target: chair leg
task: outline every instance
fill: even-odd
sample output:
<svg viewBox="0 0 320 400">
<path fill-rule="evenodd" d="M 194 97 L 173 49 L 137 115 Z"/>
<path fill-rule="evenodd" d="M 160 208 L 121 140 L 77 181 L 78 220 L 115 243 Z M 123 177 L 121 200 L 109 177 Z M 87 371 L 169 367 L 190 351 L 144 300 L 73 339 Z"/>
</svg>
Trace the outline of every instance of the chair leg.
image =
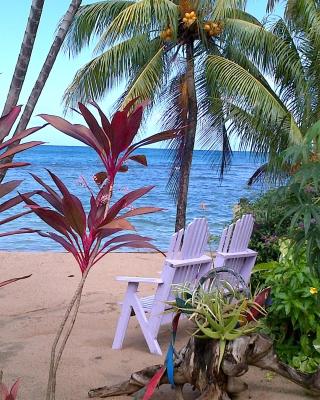
<svg viewBox="0 0 320 400">
<path fill-rule="evenodd" d="M 150 325 L 150 324 L 143 309 L 140 301 L 136 294 L 133 294 L 132 302 L 131 304 L 134 310 L 141 329 L 151 353 L 159 355 L 163 355 L 159 344 L 156 337 L 155 338 Z"/>
<path fill-rule="evenodd" d="M 123 304 L 122 307 L 120 316 L 118 321 L 114 339 L 112 346 L 112 349 L 121 349 L 123 345 L 123 343 L 131 314 L 131 306 Z"/>
<path fill-rule="evenodd" d="M 123 344 L 129 321 L 131 314 L 132 308 L 131 301 L 133 294 L 137 291 L 138 285 L 137 283 L 129 283 L 122 307 L 121 308 L 121 312 L 118 321 L 114 339 L 112 346 L 112 349 L 121 349 Z"/>
</svg>

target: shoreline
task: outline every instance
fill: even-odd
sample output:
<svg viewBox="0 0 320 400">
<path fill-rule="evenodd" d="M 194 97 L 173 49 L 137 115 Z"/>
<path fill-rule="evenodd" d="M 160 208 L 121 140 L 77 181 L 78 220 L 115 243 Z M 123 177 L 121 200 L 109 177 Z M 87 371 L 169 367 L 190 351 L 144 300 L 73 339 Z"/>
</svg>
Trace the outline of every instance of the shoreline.
<svg viewBox="0 0 320 400">
<path fill-rule="evenodd" d="M 19 400 L 42 400 L 45 393 L 51 344 L 66 307 L 80 279 L 80 271 L 72 256 L 64 253 L 48 252 L 1 252 L 1 280 L 32 273 L 31 277 L 0 289 L 0 368 L 4 373 L 3 381 L 9 386 L 20 376 Z M 163 363 L 165 355 L 159 357 L 149 353 L 136 319 L 131 317 L 123 349 L 119 351 L 110 349 L 119 313 L 118 302 L 122 300 L 127 284 L 114 281 L 115 275 L 135 275 L 147 277 L 159 277 L 164 259 L 162 254 L 138 253 L 112 253 L 103 259 L 90 273 L 84 291 L 77 321 L 63 356 L 57 379 L 57 400 L 85 400 L 89 389 L 120 382 L 129 378 L 131 373 L 150 365 Z M 252 368 L 243 378 L 249 385 L 249 390 L 238 396 L 239 400 L 261 400 L 299 400 L 309 398 L 304 390 L 279 377 L 273 377 L 265 371 Z M 179 326 L 176 348 L 182 347 L 188 339 L 190 328 L 187 321 L 183 321 Z M 160 344 L 165 354 L 170 338 L 170 326 L 162 326 L 159 337 Z M 154 400 L 166 398 L 170 400 L 175 398 L 175 392 L 168 385 L 155 392 Z M 194 400 L 197 393 L 186 387 L 186 400 Z M 145 295 L 153 293 L 151 285 L 141 286 L 141 294 Z M 125 396 L 110 398 L 119 400 L 130 399 Z"/>
</svg>

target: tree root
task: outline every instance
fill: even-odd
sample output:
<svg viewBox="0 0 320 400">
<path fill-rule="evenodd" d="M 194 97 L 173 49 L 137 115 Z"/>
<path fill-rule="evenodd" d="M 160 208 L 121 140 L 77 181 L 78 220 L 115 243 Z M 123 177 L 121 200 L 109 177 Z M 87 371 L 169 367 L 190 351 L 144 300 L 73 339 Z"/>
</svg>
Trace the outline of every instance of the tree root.
<svg viewBox="0 0 320 400">
<path fill-rule="evenodd" d="M 229 395 L 239 393 L 248 388 L 245 383 L 237 379 L 248 371 L 249 366 L 256 366 L 276 373 L 316 394 L 320 394 L 320 369 L 312 375 L 300 372 L 278 360 L 273 348 L 273 343 L 269 337 L 259 334 L 252 334 L 247 336 L 243 336 L 227 344 L 220 369 L 218 369 L 219 349 L 219 342 L 214 340 L 205 340 L 192 337 L 186 346 L 179 351 L 175 361 L 175 369 L 174 373 L 176 400 L 183 400 L 183 385 L 189 383 L 201 392 L 197 400 L 230 400 Z M 89 397 L 106 397 L 124 395 L 131 395 L 144 388 L 151 378 L 162 365 L 154 365 L 132 374 L 130 379 L 119 384 L 90 390 Z M 160 381 L 160 385 L 169 383 L 165 374 Z"/>
</svg>

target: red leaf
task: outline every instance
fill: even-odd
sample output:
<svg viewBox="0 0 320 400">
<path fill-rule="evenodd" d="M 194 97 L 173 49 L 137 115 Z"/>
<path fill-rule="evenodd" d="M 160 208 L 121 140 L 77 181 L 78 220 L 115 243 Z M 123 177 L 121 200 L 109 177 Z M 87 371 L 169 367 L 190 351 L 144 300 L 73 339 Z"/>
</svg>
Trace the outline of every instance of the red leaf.
<svg viewBox="0 0 320 400">
<path fill-rule="evenodd" d="M 76 232 L 83 238 L 85 234 L 86 228 L 86 215 L 81 202 L 77 196 L 71 194 L 70 195 L 64 196 L 62 200 L 62 203 L 64 214 L 69 223 Z"/>
<path fill-rule="evenodd" d="M 10 131 L 16 120 L 21 111 L 21 106 L 16 106 L 11 109 L 9 113 L 0 118 L 0 128 L 3 133 L 1 134 L 0 141 L 2 141 L 10 132 Z"/>
<path fill-rule="evenodd" d="M 17 196 L 6 201 L 0 205 L 0 213 L 1 213 L 15 206 L 23 201 L 20 195 Z M 33 192 L 27 192 L 23 194 L 24 196 L 29 198 L 35 194 L 39 192 L 36 191 L 31 191 Z"/>
<path fill-rule="evenodd" d="M 60 212 L 62 212 L 62 201 L 60 197 L 57 192 L 48 185 L 40 178 L 36 175 L 31 173 L 30 175 L 42 186 L 47 190 L 48 194 L 45 195 L 46 192 L 42 191 L 38 192 L 40 196 L 47 200 L 50 204 Z"/>
<path fill-rule="evenodd" d="M 14 181 L 10 181 L 3 184 L 0 184 L 0 198 L 3 197 L 8 194 L 14 190 L 21 184 L 22 180 L 12 180 Z"/>
<path fill-rule="evenodd" d="M 144 237 L 137 234 L 123 234 L 125 235 L 120 235 L 113 238 L 108 241 L 103 245 L 108 246 L 111 244 L 114 243 L 133 241 L 147 241 L 152 240 L 152 239 L 148 237 Z"/>
<path fill-rule="evenodd" d="M 137 101 L 140 98 L 138 97 L 135 98 L 129 101 L 123 109 L 123 112 L 127 114 L 128 114 L 133 106 Z"/>
<path fill-rule="evenodd" d="M 99 254 L 103 252 L 105 248 L 107 248 L 110 244 L 123 242 L 132 243 L 133 241 L 140 242 L 146 242 L 152 240 L 152 239 L 148 237 L 144 237 L 137 234 L 123 234 L 125 235 L 120 235 L 113 238 L 104 243 L 104 244 L 101 249 L 100 248 Z"/>
<path fill-rule="evenodd" d="M 10 139 L 0 144 L 0 150 L 4 149 L 5 148 L 19 140 L 19 141 L 37 131 L 41 129 L 47 125 L 47 124 L 44 125 L 32 128 L 27 129 L 16 134 Z"/>
<path fill-rule="evenodd" d="M 0 164 L 0 169 L 6 169 L 15 168 L 24 167 L 30 165 L 31 165 L 31 163 L 25 162 L 11 162 L 2 164 Z"/>
<path fill-rule="evenodd" d="M 166 369 L 164 366 L 160 368 L 150 380 L 146 387 L 146 391 L 145 392 L 142 400 L 149 400 L 153 394 L 157 386 L 159 385 L 160 381 L 166 370 Z"/>
<path fill-rule="evenodd" d="M 13 385 L 11 388 L 10 393 L 11 397 L 12 395 L 12 400 L 15 400 L 17 396 L 19 385 L 19 378 Z"/>
<path fill-rule="evenodd" d="M 145 166 L 147 166 L 147 160 L 145 155 L 132 155 L 134 156 L 130 156 L 128 159 L 132 160 Z"/>
<path fill-rule="evenodd" d="M 124 147 L 122 151 L 124 150 L 131 144 L 139 129 L 141 124 L 143 112 L 143 108 L 142 106 L 138 106 L 134 111 L 128 118 L 128 131 L 127 140 L 124 145 Z"/>
<path fill-rule="evenodd" d="M 0 220 L 0 225 L 2 225 L 6 223 L 10 222 L 19 218 L 22 216 L 26 215 L 32 212 L 31 210 L 27 210 L 29 211 L 25 211 L 14 215 L 12 215 L 2 220 Z"/>
<path fill-rule="evenodd" d="M 124 149 L 127 141 L 127 137 L 129 134 L 127 122 L 127 116 L 125 112 L 121 111 L 117 111 L 114 115 L 111 122 L 112 133 L 111 144 L 112 154 L 115 159 L 117 159 L 119 155 Z"/>
<path fill-rule="evenodd" d="M 32 276 L 32 274 L 30 274 L 28 275 L 16 278 L 14 278 L 1 282 L 0 283 L 0 287 L 2 287 L 9 284 L 16 282 L 16 281 L 26 279 Z"/>
<path fill-rule="evenodd" d="M 104 225 L 99 227 L 99 231 L 101 229 L 112 229 L 131 230 L 135 230 L 134 226 L 128 221 L 126 219 L 120 218 L 116 218 L 118 219 L 113 219 L 113 220 Z"/>
<path fill-rule="evenodd" d="M 68 232 L 70 232 L 70 229 L 64 216 L 55 211 L 39 206 L 38 204 L 27 198 L 21 194 L 21 196 L 26 204 L 27 204 L 34 213 L 48 225 L 63 235 L 68 237 Z"/>
<path fill-rule="evenodd" d="M 92 135 L 90 129 L 89 129 L 83 125 L 77 124 L 72 124 L 60 117 L 56 116 L 45 114 L 38 115 L 58 130 L 66 134 L 71 137 L 80 141 L 85 144 L 86 144 L 94 149 L 98 152 L 101 152 L 102 149 L 98 141 Z"/>
<path fill-rule="evenodd" d="M 110 144 L 109 146 L 110 141 L 108 136 L 107 135 L 100 126 L 94 116 L 89 110 L 89 109 L 82 104 L 83 103 L 78 103 L 79 109 L 81 113 L 88 125 L 92 134 L 103 149 L 107 154 L 110 150 Z"/>
<path fill-rule="evenodd" d="M 13 235 L 29 233 L 38 233 L 38 231 L 37 230 L 33 230 L 28 228 L 23 228 L 18 230 L 6 232 L 0 233 L 0 237 L 4 237 Z"/>
<path fill-rule="evenodd" d="M 110 140 L 112 136 L 111 129 L 111 125 L 108 119 L 99 106 L 95 101 L 89 101 L 89 103 L 93 105 L 98 111 L 100 116 L 101 122 L 104 132 L 109 139 Z"/>
<path fill-rule="evenodd" d="M 129 242 L 125 242 L 121 244 L 115 246 L 109 249 L 106 253 L 109 253 L 122 247 L 139 248 L 147 248 L 155 250 L 162 253 L 163 255 L 163 253 L 152 244 L 148 242 L 140 241 L 142 242 L 136 241 L 131 241 Z"/>
<path fill-rule="evenodd" d="M 56 234 L 52 232 L 48 232 L 46 236 L 50 238 L 60 244 L 66 251 L 71 253 L 75 258 L 80 266 L 81 264 L 81 257 L 77 249 L 73 244 L 69 242 L 59 235 Z"/>
<path fill-rule="evenodd" d="M 90 209 L 87 220 L 88 227 L 90 231 L 92 231 L 94 227 L 94 225 L 96 221 L 97 207 L 96 200 L 91 194 L 90 203 Z"/>
<path fill-rule="evenodd" d="M 145 214 L 152 213 L 164 210 L 163 208 L 149 207 L 140 207 L 129 211 L 121 215 L 121 218 L 126 218 Z"/>
<path fill-rule="evenodd" d="M 51 177 L 63 196 L 62 201 L 62 205 L 63 213 L 69 225 L 82 237 L 84 236 L 86 228 L 86 216 L 81 202 L 79 198 L 69 192 L 69 191 L 62 181 L 54 174 L 51 171 L 47 170 Z"/>
<path fill-rule="evenodd" d="M 180 129 L 175 129 L 177 130 L 171 130 L 165 131 L 155 134 L 140 141 L 134 144 L 128 148 L 128 150 L 127 154 L 131 154 L 133 151 L 142 146 L 146 146 L 147 145 L 156 143 L 161 141 L 170 140 L 180 135 Z"/>
<path fill-rule="evenodd" d="M 100 172 L 99 172 L 94 175 L 93 178 L 95 182 L 98 186 L 102 185 L 104 181 L 108 178 L 108 174 L 104 171 Z"/>
<path fill-rule="evenodd" d="M 33 142 L 29 142 L 17 145 L 9 149 L 0 155 L 0 160 L 10 156 L 13 155 L 17 154 L 23 151 L 34 147 L 40 145 L 44 143 L 45 142 L 39 141 L 31 141 Z"/>
<path fill-rule="evenodd" d="M 109 222 L 123 209 L 127 207 L 136 200 L 144 195 L 154 188 L 154 186 L 148 186 L 130 192 L 125 195 L 121 198 L 110 208 L 106 217 L 102 223 L 104 225 Z"/>
<path fill-rule="evenodd" d="M 122 164 L 118 170 L 118 172 L 127 172 L 128 170 L 128 166 L 124 164 L 123 165 Z"/>
</svg>

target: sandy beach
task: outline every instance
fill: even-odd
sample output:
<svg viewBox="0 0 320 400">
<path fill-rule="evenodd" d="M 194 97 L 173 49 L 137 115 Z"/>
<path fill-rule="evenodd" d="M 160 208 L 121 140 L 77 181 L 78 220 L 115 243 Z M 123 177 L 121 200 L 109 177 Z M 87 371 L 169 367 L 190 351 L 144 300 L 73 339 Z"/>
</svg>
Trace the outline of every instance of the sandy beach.
<svg viewBox="0 0 320 400">
<path fill-rule="evenodd" d="M 43 400 L 46 388 L 49 358 L 52 341 L 58 325 L 80 278 L 80 272 L 72 257 L 62 253 L 0 253 L 1 261 L 1 280 L 32 273 L 32 277 L 0 289 L 0 367 L 4 372 L 4 381 L 10 385 L 16 378 L 21 377 L 21 387 L 18 400 Z M 134 317 L 131 319 L 124 346 L 121 351 L 112 350 L 111 346 L 119 311 L 118 302 L 122 300 L 126 285 L 113 279 L 117 275 L 158 276 L 162 268 L 163 256 L 156 254 L 132 253 L 119 253 L 106 256 L 90 273 L 84 293 L 78 319 L 66 348 L 58 374 L 57 391 L 57 400 L 86 400 L 88 389 L 122 381 L 128 378 L 132 372 L 150 365 L 162 363 L 164 358 L 149 353 L 138 324 Z M 250 389 L 242 394 L 237 399 L 268 400 L 295 400 L 309 398 L 308 394 L 301 388 L 267 372 L 252 368 L 244 378 Z M 155 399 L 174 399 L 174 393 L 168 385 L 157 391 Z M 186 321 L 180 324 L 177 348 L 186 343 L 188 327 Z M 164 326 L 161 330 L 159 340 L 165 354 L 169 338 L 169 327 Z M 187 388 L 187 399 L 193 399 L 198 395 Z M 149 293 L 153 288 L 141 286 L 141 293 Z"/>
</svg>

